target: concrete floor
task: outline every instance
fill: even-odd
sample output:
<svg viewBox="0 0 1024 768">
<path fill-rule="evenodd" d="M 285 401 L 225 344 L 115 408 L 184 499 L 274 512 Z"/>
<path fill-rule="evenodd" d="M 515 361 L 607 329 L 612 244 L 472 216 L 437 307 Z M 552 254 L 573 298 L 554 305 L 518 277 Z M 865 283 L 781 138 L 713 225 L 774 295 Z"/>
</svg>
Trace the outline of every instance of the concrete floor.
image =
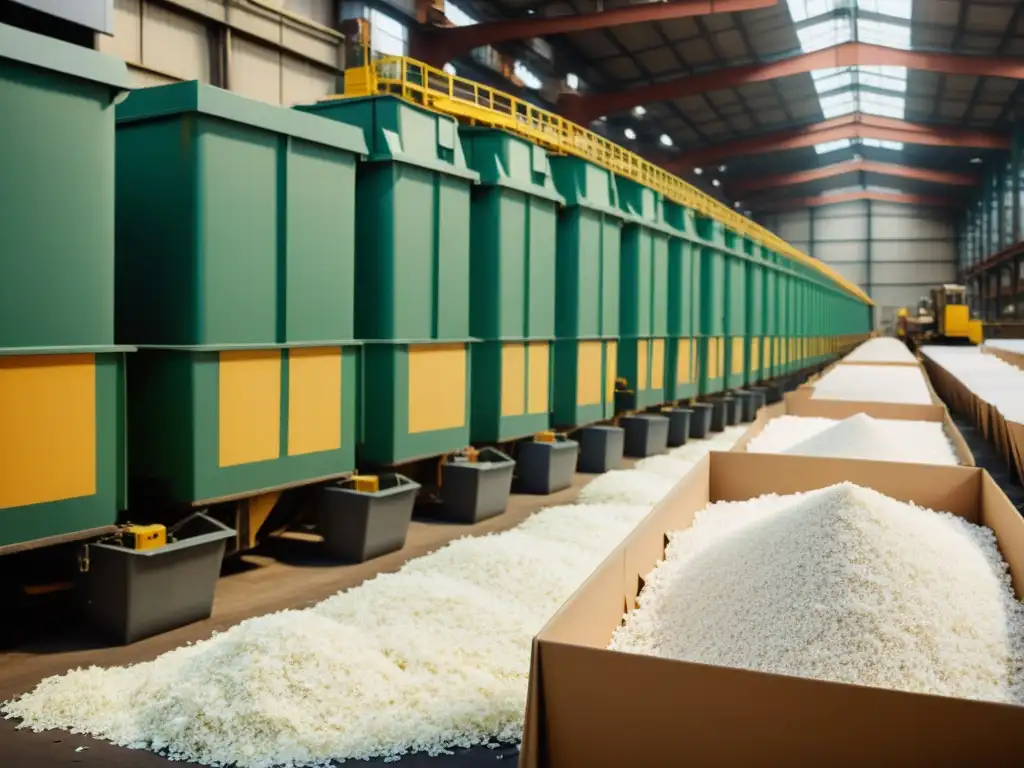
<svg viewBox="0 0 1024 768">
<path fill-rule="evenodd" d="M 305 607 L 380 574 L 397 570 L 406 562 L 439 548 L 455 538 L 508 530 L 543 507 L 571 503 L 593 475 L 577 475 L 571 488 L 547 497 L 513 495 L 506 513 L 471 526 L 414 520 L 403 550 L 360 565 L 337 565 L 322 557 L 315 537 L 298 535 L 268 540 L 222 576 L 217 585 L 212 618 L 126 646 L 109 647 L 101 644 L 70 613 L 65 624 L 40 629 L 31 641 L 0 654 L 0 701 L 32 689 L 41 679 L 81 666 L 117 666 L 147 661 L 187 642 L 208 638 L 213 631 L 222 631 L 248 618 L 284 609 Z M 87 767 L 134 766 L 141 768 L 165 768 L 190 764 L 170 762 L 150 752 L 124 750 L 90 738 L 54 731 L 39 734 L 16 730 L 12 721 L 0 721 L 0 766 L 44 768 L 71 765 Z M 505 759 L 508 766 L 517 758 L 515 748 L 498 750 L 467 750 L 451 757 L 433 758 L 411 756 L 396 764 L 401 768 L 415 768 L 428 764 L 434 768 L 466 768 Z"/>
</svg>

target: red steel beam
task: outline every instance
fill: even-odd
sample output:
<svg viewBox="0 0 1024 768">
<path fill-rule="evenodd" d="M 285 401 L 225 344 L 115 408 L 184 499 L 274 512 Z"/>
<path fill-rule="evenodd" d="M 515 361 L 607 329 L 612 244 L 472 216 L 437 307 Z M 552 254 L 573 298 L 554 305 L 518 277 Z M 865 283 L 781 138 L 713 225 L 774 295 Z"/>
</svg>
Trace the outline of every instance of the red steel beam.
<svg viewBox="0 0 1024 768">
<path fill-rule="evenodd" d="M 810 53 L 802 54 L 778 61 L 726 68 L 614 92 L 587 94 L 565 94 L 559 102 L 560 111 L 570 119 L 585 124 L 601 116 L 623 111 L 639 105 L 668 100 L 780 78 L 821 69 L 855 66 L 899 66 L 917 70 L 953 75 L 988 76 L 1024 80 L 1024 61 L 1005 58 L 902 50 L 860 42 L 848 42 Z"/>
<path fill-rule="evenodd" d="M 654 22 L 719 13 L 728 13 L 767 8 L 777 6 L 780 0 L 672 0 L 668 2 L 654 1 L 594 12 L 556 16 L 490 21 L 462 27 L 422 27 L 413 38 L 411 56 L 438 67 L 450 60 L 477 47 L 536 37 L 541 37 L 648 22 Z"/>
<path fill-rule="evenodd" d="M 744 195 L 754 192 L 794 186 L 853 173 L 866 172 L 950 186 L 975 186 L 980 180 L 977 176 L 859 159 L 855 159 L 808 170 L 756 177 L 730 182 L 729 189 L 733 195 Z"/>
<path fill-rule="evenodd" d="M 797 198 L 784 199 L 775 201 L 766 201 L 764 205 L 752 204 L 757 211 L 764 212 L 819 207 L 852 201 L 869 200 L 911 205 L 950 208 L 960 207 L 961 203 L 954 199 L 940 196 L 919 195 L 871 190 L 865 189 L 839 193 Z"/>
<path fill-rule="evenodd" d="M 669 170 L 679 173 L 693 167 L 705 165 L 739 156 L 809 147 L 822 143 L 844 139 L 876 139 L 931 146 L 954 147 L 968 147 L 982 149 L 1010 149 L 1010 136 L 942 126 L 933 126 L 855 113 L 799 128 L 723 143 L 685 153 L 666 166 Z"/>
</svg>

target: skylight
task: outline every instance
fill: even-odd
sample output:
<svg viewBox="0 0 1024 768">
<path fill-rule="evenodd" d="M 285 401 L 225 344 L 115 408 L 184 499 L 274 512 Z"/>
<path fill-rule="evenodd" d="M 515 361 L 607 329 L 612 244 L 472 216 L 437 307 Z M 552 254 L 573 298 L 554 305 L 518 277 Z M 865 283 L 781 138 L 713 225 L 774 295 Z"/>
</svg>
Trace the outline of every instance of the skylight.
<svg viewBox="0 0 1024 768">
<path fill-rule="evenodd" d="M 860 141 L 865 146 L 900 151 L 904 148 L 904 143 L 890 140 L 882 140 L 871 138 L 865 138 Z"/>
<path fill-rule="evenodd" d="M 840 139 L 838 140 L 822 143 L 815 145 L 815 149 L 818 154 L 823 154 L 851 147 L 853 142 L 849 139 Z"/>
<path fill-rule="evenodd" d="M 513 67 L 514 74 L 527 88 L 535 90 L 541 89 L 543 84 L 540 78 L 524 64 L 520 61 L 516 60 Z"/>
<path fill-rule="evenodd" d="M 446 2 L 444 8 L 444 12 L 449 21 L 456 26 L 469 26 L 478 23 L 476 19 L 451 2 Z"/>
<path fill-rule="evenodd" d="M 819 155 L 856 146 L 862 146 L 899 151 L 903 149 L 904 144 L 900 142 L 870 138 L 856 139 L 841 139 L 817 144 L 814 148 Z"/>
<path fill-rule="evenodd" d="M 787 0 L 803 52 L 808 53 L 852 41 L 858 41 L 892 48 L 910 49 L 912 0 Z M 811 73 L 821 109 L 827 120 L 857 112 L 903 120 L 906 110 L 907 68 L 894 66 L 852 66 L 817 70 Z M 849 140 L 817 144 L 815 148 L 819 154 L 847 148 L 855 143 Z M 902 149 L 902 143 L 867 140 L 864 145 L 895 150 Z"/>
</svg>

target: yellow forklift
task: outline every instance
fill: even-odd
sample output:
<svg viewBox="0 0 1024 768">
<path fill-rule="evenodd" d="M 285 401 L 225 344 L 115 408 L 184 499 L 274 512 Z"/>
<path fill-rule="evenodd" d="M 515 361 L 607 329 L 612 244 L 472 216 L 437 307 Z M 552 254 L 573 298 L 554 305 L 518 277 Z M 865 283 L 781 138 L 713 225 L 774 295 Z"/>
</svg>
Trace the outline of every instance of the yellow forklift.
<svg viewBox="0 0 1024 768">
<path fill-rule="evenodd" d="M 982 321 L 971 317 L 966 298 L 966 287 L 961 285 L 946 284 L 930 290 L 930 298 L 922 298 L 918 305 L 916 315 L 912 316 L 906 307 L 897 312 L 897 334 L 912 350 L 925 343 L 952 344 L 981 344 L 984 338 Z"/>
<path fill-rule="evenodd" d="M 966 286 L 947 284 L 931 290 L 931 302 L 935 319 L 934 340 L 940 343 L 960 343 L 981 344 L 984 339 L 982 320 L 972 318 L 966 297 Z"/>
</svg>

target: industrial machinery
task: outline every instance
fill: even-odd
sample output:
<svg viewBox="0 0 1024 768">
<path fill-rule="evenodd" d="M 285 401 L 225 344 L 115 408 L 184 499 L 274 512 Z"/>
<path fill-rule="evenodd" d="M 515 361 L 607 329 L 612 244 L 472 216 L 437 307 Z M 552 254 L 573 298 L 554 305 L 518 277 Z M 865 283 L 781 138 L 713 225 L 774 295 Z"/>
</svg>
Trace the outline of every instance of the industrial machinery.
<svg viewBox="0 0 1024 768">
<path fill-rule="evenodd" d="M 984 338 L 982 321 L 972 317 L 966 298 L 966 289 L 963 285 L 946 284 L 930 290 L 930 297 L 921 298 L 914 316 L 905 307 L 897 312 L 897 336 L 905 340 L 912 349 L 923 343 L 969 344 L 980 344 Z"/>
<path fill-rule="evenodd" d="M 22 254 L 0 263 L 0 411 L 16 415 L 0 437 L 0 558 L 29 549 L 88 546 L 113 535 L 142 563 L 183 546 L 171 536 L 182 517 L 208 510 L 195 538 L 216 538 L 219 553 L 244 551 L 289 520 L 305 491 L 353 474 L 356 492 L 378 492 L 371 469 L 469 454 L 467 447 L 530 439 L 546 447 L 554 433 L 794 374 L 825 363 L 868 336 L 873 310 L 869 297 L 825 266 L 687 183 L 605 138 L 527 102 L 407 58 L 393 57 L 345 72 L 345 94 L 301 110 L 263 104 L 193 82 L 132 92 L 124 62 L 0 25 L 0 99 L 14 119 L 0 149 L 0 251 Z M 947 333 L 958 334 L 965 321 L 943 293 Z M 130 520 L 169 526 L 123 528 Z"/>
</svg>

